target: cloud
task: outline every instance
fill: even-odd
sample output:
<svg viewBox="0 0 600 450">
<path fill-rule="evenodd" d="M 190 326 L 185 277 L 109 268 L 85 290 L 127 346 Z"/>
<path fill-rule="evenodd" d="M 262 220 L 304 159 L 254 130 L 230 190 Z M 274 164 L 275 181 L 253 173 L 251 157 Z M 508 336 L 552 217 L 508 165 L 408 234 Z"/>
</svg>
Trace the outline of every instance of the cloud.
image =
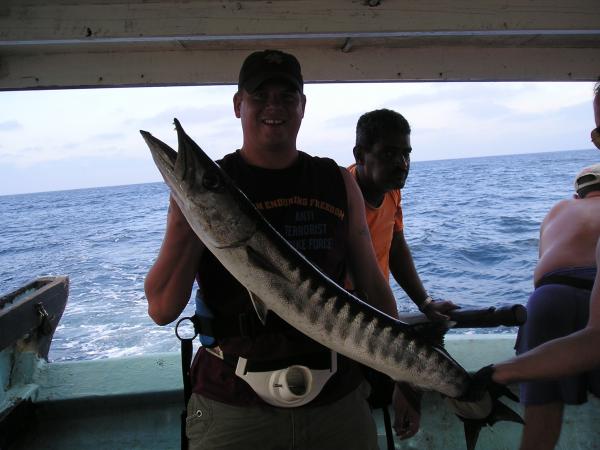
<svg viewBox="0 0 600 450">
<path fill-rule="evenodd" d="M 112 141 L 126 138 L 126 134 L 122 132 L 118 132 L 120 133 L 102 133 L 95 135 L 91 137 L 92 140 L 105 141 Z"/>
<path fill-rule="evenodd" d="M 218 105 L 209 105 L 197 108 L 181 108 L 173 107 L 164 110 L 150 117 L 137 118 L 126 121 L 126 124 L 150 130 L 157 127 L 172 126 L 174 118 L 178 118 L 181 122 L 185 121 L 190 122 L 198 122 L 203 124 L 203 126 L 210 126 L 211 123 L 217 123 L 223 120 L 223 118 L 229 118 L 234 117 L 232 105 L 227 105 L 220 104 Z"/>
<path fill-rule="evenodd" d="M 593 83 L 384 83 L 355 84 L 307 85 L 305 91 L 308 97 L 307 110 L 299 136 L 298 147 L 312 154 L 333 157 L 343 166 L 351 162 L 356 122 L 363 112 L 385 107 L 393 109 L 405 115 L 412 127 L 413 160 L 438 159 L 510 153 L 590 148 L 589 133 L 594 124 L 591 104 Z M 23 183 L 35 173 L 37 177 L 51 177 L 58 188 L 61 184 L 61 175 L 70 166 L 90 183 L 107 183 L 111 173 L 116 178 L 121 169 L 129 175 L 133 170 L 147 171 L 149 180 L 158 177 L 147 148 L 137 131 L 143 128 L 176 149 L 177 139 L 172 123 L 174 117 L 179 118 L 187 133 L 215 160 L 241 146 L 242 138 L 240 122 L 234 116 L 231 97 L 236 87 L 221 87 L 48 91 L 15 93 L 0 102 L 4 107 L 10 99 L 9 108 L 0 109 L 0 172 L 22 174 L 12 180 Z M 87 167 L 102 168 L 102 174 L 91 176 Z M 59 112 L 55 107 L 59 102 L 62 107 Z"/>
<path fill-rule="evenodd" d="M 22 124 L 17 121 L 13 120 L 9 120 L 9 121 L 0 122 L 0 132 L 7 131 L 11 132 L 12 131 L 16 131 L 24 128 L 23 127 Z"/>
<path fill-rule="evenodd" d="M 120 158 L 126 158 L 134 160 L 144 160 L 150 158 L 149 154 L 140 151 L 140 149 L 133 148 L 121 142 L 117 145 L 113 144 L 105 145 L 94 143 L 93 148 L 90 148 L 88 141 L 76 142 L 78 141 L 70 141 L 62 144 L 36 145 L 18 148 L 4 149 L 0 152 L 0 164 L 22 169 L 29 168 L 42 164 L 53 162 L 58 163 L 65 163 L 71 160 L 118 160 Z"/>
</svg>

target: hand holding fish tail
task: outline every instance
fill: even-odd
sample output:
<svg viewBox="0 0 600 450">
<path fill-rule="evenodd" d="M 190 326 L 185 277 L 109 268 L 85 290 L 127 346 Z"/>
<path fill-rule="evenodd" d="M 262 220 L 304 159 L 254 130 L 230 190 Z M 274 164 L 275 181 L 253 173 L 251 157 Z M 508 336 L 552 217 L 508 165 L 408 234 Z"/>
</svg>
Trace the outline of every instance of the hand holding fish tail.
<svg viewBox="0 0 600 450">
<path fill-rule="evenodd" d="M 492 378 L 494 369 L 492 364 L 482 368 L 472 375 L 468 388 L 463 396 L 455 399 L 447 399 L 455 414 L 463 421 L 468 450 L 474 450 L 480 430 L 485 426 L 492 426 L 499 421 L 510 421 L 523 424 L 522 418 L 498 399 L 504 395 L 515 402 L 520 401 L 517 396 L 505 386 L 495 382 Z"/>
<path fill-rule="evenodd" d="M 505 396 L 518 403 L 519 399 L 518 396 L 511 391 L 508 387 L 493 380 L 494 367 L 491 364 L 482 368 L 472 375 L 472 380 L 465 397 L 473 401 L 476 401 L 484 395 L 486 391 L 490 393 L 493 398 L 498 398 L 502 396 Z"/>
<path fill-rule="evenodd" d="M 456 414 L 463 419 L 480 419 L 493 420 L 491 416 L 494 408 L 494 404 L 500 397 L 505 396 L 518 403 L 519 399 L 507 386 L 495 382 L 492 378 L 494 370 L 492 364 L 482 368 L 470 377 L 470 380 L 467 391 L 460 397 L 455 399 L 450 399 Z M 497 418 L 488 424 L 492 424 L 499 420 L 512 420 L 518 422 L 522 422 L 521 418 L 511 411 L 510 418 Z"/>
</svg>

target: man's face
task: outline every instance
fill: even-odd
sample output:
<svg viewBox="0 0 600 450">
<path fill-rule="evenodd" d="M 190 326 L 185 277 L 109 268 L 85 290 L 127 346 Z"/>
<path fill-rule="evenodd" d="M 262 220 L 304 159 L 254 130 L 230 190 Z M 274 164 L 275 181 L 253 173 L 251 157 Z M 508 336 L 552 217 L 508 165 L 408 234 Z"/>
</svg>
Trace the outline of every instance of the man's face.
<svg viewBox="0 0 600 450">
<path fill-rule="evenodd" d="M 244 90 L 235 94 L 234 99 L 234 108 L 236 116 L 241 119 L 244 136 L 244 147 L 248 144 L 267 150 L 279 151 L 283 149 L 296 148 L 296 138 L 303 118 L 306 99 L 304 95 L 288 83 L 276 81 L 266 81 L 257 88 L 254 92 L 250 93 Z"/>
<path fill-rule="evenodd" d="M 375 143 L 369 152 L 363 152 L 363 167 L 364 181 L 369 183 L 381 190 L 386 191 L 403 188 L 407 178 L 410 166 L 410 154 L 412 150 L 410 143 L 410 135 L 392 132 L 384 136 Z"/>
</svg>

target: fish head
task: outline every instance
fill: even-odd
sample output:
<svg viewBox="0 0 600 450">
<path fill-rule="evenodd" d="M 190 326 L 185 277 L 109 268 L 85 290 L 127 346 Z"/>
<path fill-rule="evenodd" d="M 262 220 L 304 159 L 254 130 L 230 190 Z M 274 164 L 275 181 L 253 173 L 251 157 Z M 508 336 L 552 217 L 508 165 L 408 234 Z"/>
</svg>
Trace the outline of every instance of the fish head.
<svg viewBox="0 0 600 450">
<path fill-rule="evenodd" d="M 231 247 L 247 241 L 253 235 L 256 225 L 254 221 L 248 219 L 248 214 L 243 214 L 241 209 L 246 208 L 247 202 L 235 201 L 243 194 L 224 171 L 185 133 L 178 120 L 175 118 L 175 125 L 178 135 L 178 148 L 177 152 L 147 132 L 140 131 L 150 149 L 154 161 L 171 193 L 191 227 L 201 240 L 209 249 Z"/>
</svg>

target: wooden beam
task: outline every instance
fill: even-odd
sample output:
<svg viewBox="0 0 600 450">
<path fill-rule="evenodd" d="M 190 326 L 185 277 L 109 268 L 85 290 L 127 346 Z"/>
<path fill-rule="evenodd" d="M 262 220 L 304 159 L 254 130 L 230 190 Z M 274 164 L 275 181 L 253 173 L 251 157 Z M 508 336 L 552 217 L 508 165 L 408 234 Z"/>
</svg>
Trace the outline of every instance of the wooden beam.
<svg viewBox="0 0 600 450">
<path fill-rule="evenodd" d="M 382 0 L 285 0 L 269 1 L 249 0 L 203 0 L 190 2 L 186 0 L 53 0 L 4 0 L 0 12 L 0 41 L 27 43 L 58 41 L 86 42 L 103 39 L 184 38 L 194 39 L 239 38 L 270 35 L 311 36 L 322 34 L 333 36 L 370 33 L 413 33 L 520 32 L 525 31 L 564 32 L 600 30 L 600 17 L 597 0 L 447 0 L 406 0 L 402 1 Z"/>
<path fill-rule="evenodd" d="M 475 4 L 470 0 L 278 0 L 202 0 L 193 2 L 180 0 L 5 0 L 0 7 L 0 90 L 87 87 L 215 84 L 234 83 L 242 60 L 250 51 L 267 48 L 287 49 L 300 58 L 307 81 L 322 82 L 338 81 L 491 80 L 524 80 L 541 81 L 596 80 L 600 74 L 600 13 L 597 0 L 481 0 Z"/>
<path fill-rule="evenodd" d="M 572 81 L 596 80 L 600 72 L 600 52 L 589 49 L 551 49 L 469 48 L 360 48 L 348 53 L 335 49 L 296 48 L 291 50 L 301 61 L 306 82 L 377 81 Z M 0 60 L 0 81 L 2 89 L 43 89 L 81 87 L 105 87 L 228 84 L 236 83 L 240 65 L 248 51 L 196 51 L 178 52 L 164 52 L 59 54 L 16 56 Z"/>
</svg>

